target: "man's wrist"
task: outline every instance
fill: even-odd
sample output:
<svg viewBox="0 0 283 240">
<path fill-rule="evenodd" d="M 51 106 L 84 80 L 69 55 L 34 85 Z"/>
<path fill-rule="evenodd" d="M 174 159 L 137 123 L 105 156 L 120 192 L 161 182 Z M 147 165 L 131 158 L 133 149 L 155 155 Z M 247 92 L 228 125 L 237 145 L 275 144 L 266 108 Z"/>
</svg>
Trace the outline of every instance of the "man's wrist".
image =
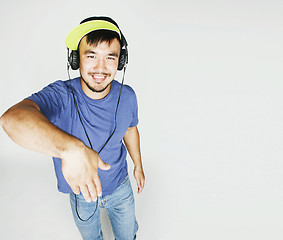
<svg viewBox="0 0 283 240">
<path fill-rule="evenodd" d="M 60 152 L 61 159 L 67 159 L 71 156 L 76 155 L 80 152 L 86 147 L 84 143 L 78 139 L 74 137 L 70 136 L 71 138 L 68 142 L 67 140 L 65 145 L 61 148 L 59 152 Z"/>
<path fill-rule="evenodd" d="M 137 171 L 143 171 L 143 168 L 141 164 L 135 164 L 134 166 L 134 170 Z"/>
</svg>

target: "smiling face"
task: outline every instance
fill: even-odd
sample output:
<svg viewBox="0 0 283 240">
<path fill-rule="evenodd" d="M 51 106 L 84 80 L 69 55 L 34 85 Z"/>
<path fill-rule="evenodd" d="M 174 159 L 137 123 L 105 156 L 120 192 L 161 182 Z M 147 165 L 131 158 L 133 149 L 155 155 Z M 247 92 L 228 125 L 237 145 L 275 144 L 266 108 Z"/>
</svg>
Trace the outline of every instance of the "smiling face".
<svg viewBox="0 0 283 240">
<path fill-rule="evenodd" d="M 110 43 L 106 42 L 100 42 L 96 45 L 92 45 L 87 43 L 86 36 L 81 40 L 79 48 L 80 62 L 81 85 L 83 90 L 87 96 L 93 99 L 101 99 L 105 97 L 109 92 L 111 87 L 110 83 L 111 83 L 115 76 L 117 71 L 120 52 L 120 44 L 118 40 L 114 38 Z"/>
</svg>

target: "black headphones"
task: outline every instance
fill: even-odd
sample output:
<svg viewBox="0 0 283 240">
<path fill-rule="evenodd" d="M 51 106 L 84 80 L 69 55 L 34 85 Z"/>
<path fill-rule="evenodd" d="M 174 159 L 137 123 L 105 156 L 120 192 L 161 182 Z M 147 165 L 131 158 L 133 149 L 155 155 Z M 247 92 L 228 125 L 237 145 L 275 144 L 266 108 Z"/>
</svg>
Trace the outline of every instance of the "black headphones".
<svg viewBox="0 0 283 240">
<path fill-rule="evenodd" d="M 124 36 L 121 31 L 120 31 L 121 35 L 121 49 L 120 53 L 118 66 L 117 70 L 123 70 L 123 68 L 127 65 L 128 61 L 128 51 L 127 47 L 128 45 L 126 40 Z M 68 62 L 71 67 L 73 70 L 77 70 L 79 67 L 80 59 L 79 54 L 79 50 L 72 50 L 70 54 L 69 53 L 69 47 L 68 50 Z M 80 24 L 90 21 L 95 20 L 102 20 L 107 21 L 117 26 L 118 29 L 120 30 L 118 26 L 116 22 L 112 19 L 108 17 L 91 17 L 82 21 Z"/>
</svg>

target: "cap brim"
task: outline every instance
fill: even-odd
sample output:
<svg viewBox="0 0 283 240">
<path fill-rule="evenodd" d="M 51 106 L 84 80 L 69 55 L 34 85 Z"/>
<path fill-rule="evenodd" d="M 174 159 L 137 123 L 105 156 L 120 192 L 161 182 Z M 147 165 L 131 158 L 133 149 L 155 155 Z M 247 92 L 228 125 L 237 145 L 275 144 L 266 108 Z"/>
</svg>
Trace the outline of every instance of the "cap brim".
<svg viewBox="0 0 283 240">
<path fill-rule="evenodd" d="M 110 30 L 118 33 L 121 40 L 121 34 L 119 29 L 113 24 L 107 21 L 99 20 L 92 20 L 94 21 L 89 21 L 82 24 L 81 24 L 75 28 L 68 34 L 66 38 L 65 43 L 68 48 L 72 50 L 77 50 L 79 42 L 84 36 L 90 32 L 97 30 Z"/>
</svg>

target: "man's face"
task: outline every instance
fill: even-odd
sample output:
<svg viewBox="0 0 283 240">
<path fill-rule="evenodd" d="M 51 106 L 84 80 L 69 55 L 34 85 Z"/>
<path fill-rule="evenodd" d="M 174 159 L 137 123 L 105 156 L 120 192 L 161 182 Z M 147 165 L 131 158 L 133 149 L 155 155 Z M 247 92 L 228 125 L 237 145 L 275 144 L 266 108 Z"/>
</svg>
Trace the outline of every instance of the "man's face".
<svg viewBox="0 0 283 240">
<path fill-rule="evenodd" d="M 100 99 L 105 97 L 109 93 L 110 89 L 110 84 L 114 78 L 116 74 L 118 66 L 118 62 L 120 53 L 120 44 L 117 39 L 113 39 L 109 44 L 106 42 L 101 42 L 97 44 L 97 46 L 87 44 L 85 36 L 81 41 L 79 46 L 80 60 L 80 64 L 81 84 L 83 91 L 91 98 L 96 99 Z"/>
</svg>

